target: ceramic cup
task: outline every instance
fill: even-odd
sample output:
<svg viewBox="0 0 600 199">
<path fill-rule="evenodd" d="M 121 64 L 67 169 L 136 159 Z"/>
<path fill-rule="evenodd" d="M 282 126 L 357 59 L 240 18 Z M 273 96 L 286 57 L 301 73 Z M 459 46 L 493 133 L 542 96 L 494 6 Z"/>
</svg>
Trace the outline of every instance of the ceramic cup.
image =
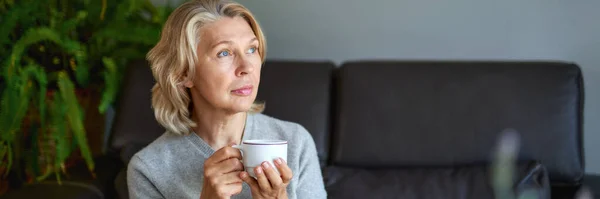
<svg viewBox="0 0 600 199">
<path fill-rule="evenodd" d="M 283 140 L 244 140 L 241 145 L 235 145 L 232 147 L 239 149 L 242 154 L 242 161 L 246 172 L 248 172 L 250 176 L 256 178 L 254 170 L 257 166 L 261 166 L 262 162 L 268 161 L 274 169 L 278 172 L 277 168 L 275 167 L 274 160 L 278 158 L 282 158 L 287 163 L 287 141 Z"/>
</svg>

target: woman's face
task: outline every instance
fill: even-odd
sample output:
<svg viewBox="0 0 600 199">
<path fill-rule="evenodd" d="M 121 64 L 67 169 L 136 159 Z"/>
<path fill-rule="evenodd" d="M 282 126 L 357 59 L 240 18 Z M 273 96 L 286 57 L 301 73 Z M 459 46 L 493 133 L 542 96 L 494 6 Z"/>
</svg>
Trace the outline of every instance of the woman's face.
<svg viewBox="0 0 600 199">
<path fill-rule="evenodd" d="M 227 16 L 201 28 L 201 39 L 198 46 L 198 61 L 194 82 L 187 82 L 186 86 L 190 88 L 193 97 L 198 98 L 204 104 L 216 109 L 234 113 L 248 111 L 252 105 L 256 97 L 260 79 L 261 66 L 262 62 L 258 53 L 259 43 L 253 31 L 250 26 L 243 18 L 239 17 L 231 18 Z M 198 103 L 197 99 L 193 103 Z"/>
</svg>

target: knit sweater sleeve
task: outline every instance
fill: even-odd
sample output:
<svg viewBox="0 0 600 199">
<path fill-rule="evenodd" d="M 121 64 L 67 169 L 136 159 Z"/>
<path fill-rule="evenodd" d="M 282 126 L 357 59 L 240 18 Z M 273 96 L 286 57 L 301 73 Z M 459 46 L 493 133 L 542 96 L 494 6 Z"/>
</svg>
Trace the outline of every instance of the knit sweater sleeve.
<svg viewBox="0 0 600 199">
<path fill-rule="evenodd" d="M 127 182 L 129 194 L 129 198 L 134 199 L 142 198 L 147 199 L 162 199 L 164 198 L 159 191 L 152 181 L 152 176 L 148 175 L 152 172 L 148 171 L 148 168 L 142 159 L 137 156 L 133 156 L 128 166 L 127 173 Z"/>
<path fill-rule="evenodd" d="M 298 124 L 298 129 L 297 134 L 302 143 L 301 147 L 302 147 L 298 154 L 300 158 L 299 172 L 294 175 L 298 175 L 297 199 L 298 198 L 324 199 L 327 198 L 327 194 L 324 185 L 323 179 L 316 148 L 315 143 L 310 133 L 302 126 Z"/>
</svg>

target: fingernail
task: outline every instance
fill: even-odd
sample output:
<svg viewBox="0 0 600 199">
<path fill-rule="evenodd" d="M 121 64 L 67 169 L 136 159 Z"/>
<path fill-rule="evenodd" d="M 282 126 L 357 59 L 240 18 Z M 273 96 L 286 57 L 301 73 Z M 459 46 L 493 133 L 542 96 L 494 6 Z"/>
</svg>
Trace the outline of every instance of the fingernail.
<svg viewBox="0 0 600 199">
<path fill-rule="evenodd" d="M 282 163 L 282 159 L 280 158 L 278 158 L 274 161 L 279 165 L 283 164 Z"/>
<path fill-rule="evenodd" d="M 262 166 L 266 169 L 270 168 L 269 167 L 269 166 L 268 162 L 263 162 Z"/>
<path fill-rule="evenodd" d="M 257 167 L 255 173 L 260 174 L 262 173 L 262 168 L 261 167 Z"/>
<path fill-rule="evenodd" d="M 245 172 L 241 172 L 240 175 L 241 178 L 246 178 L 246 174 L 247 175 Z"/>
</svg>

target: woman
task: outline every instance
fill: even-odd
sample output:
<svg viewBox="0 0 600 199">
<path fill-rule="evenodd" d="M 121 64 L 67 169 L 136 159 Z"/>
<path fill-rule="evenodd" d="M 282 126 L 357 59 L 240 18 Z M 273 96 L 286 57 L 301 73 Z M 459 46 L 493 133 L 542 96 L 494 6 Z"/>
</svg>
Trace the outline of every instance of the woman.
<svg viewBox="0 0 600 199">
<path fill-rule="evenodd" d="M 313 138 L 301 125 L 276 119 L 260 114 L 264 106 L 255 102 L 260 78 L 261 66 L 265 59 L 265 38 L 253 15 L 243 5 L 223 0 L 195 0 L 183 4 L 172 13 L 164 26 L 160 41 L 147 55 L 156 83 L 152 90 L 152 104 L 157 121 L 168 130 L 164 134 L 135 155 L 129 162 L 127 175 L 130 198 L 303 198 L 327 198 Z M 288 163 L 277 158 L 275 165 L 266 163 L 254 170 L 258 178 L 250 177 L 243 167 L 239 150 L 230 146 L 247 139 L 279 139 L 288 141 Z"/>
</svg>

